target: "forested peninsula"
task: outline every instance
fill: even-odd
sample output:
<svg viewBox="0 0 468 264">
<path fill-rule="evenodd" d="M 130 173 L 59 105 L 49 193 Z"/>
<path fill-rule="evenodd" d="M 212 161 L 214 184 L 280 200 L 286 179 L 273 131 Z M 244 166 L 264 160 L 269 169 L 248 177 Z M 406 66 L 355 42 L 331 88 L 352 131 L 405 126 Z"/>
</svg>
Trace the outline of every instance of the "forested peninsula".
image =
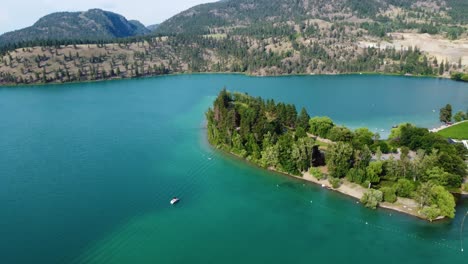
<svg viewBox="0 0 468 264">
<path fill-rule="evenodd" d="M 206 114 L 208 140 L 214 147 L 243 158 L 250 162 L 265 168 L 314 182 L 359 199 L 366 207 L 375 208 L 379 206 L 395 210 L 432 221 L 436 219 L 455 217 L 455 199 L 452 194 L 468 186 L 462 186 L 466 176 L 466 165 L 464 159 L 468 156 L 468 151 L 462 144 L 451 144 L 442 136 L 410 124 L 402 124 L 392 130 L 388 140 L 383 140 L 366 128 L 360 128 L 353 131 L 345 127 L 337 125 L 328 117 L 310 117 L 305 108 L 298 113 L 295 106 L 238 93 L 232 93 L 223 89 Z"/>
</svg>

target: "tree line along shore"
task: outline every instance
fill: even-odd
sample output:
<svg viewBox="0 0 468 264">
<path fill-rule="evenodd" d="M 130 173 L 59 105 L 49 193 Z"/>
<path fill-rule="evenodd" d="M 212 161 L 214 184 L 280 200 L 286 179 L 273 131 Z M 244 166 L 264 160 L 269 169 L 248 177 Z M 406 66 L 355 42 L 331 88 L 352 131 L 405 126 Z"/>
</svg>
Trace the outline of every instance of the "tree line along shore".
<svg viewBox="0 0 468 264">
<path fill-rule="evenodd" d="M 409 214 L 431 221 L 447 217 L 452 219 L 455 215 L 455 199 L 452 193 L 468 190 L 468 184 L 464 183 L 467 175 L 465 159 L 468 155 L 468 150 L 461 144 L 450 143 L 442 136 L 411 124 L 402 124 L 392 130 L 388 140 L 381 140 L 379 136 L 366 128 L 360 128 L 353 131 L 345 127 L 337 125 L 328 117 L 310 117 L 304 107 L 298 113 L 294 105 L 256 98 L 245 94 L 229 92 L 223 89 L 207 112 L 207 134 L 209 142 L 217 148 L 243 158 L 262 167 L 304 179 L 359 199 L 362 204 L 370 208 L 383 207 Z"/>
</svg>

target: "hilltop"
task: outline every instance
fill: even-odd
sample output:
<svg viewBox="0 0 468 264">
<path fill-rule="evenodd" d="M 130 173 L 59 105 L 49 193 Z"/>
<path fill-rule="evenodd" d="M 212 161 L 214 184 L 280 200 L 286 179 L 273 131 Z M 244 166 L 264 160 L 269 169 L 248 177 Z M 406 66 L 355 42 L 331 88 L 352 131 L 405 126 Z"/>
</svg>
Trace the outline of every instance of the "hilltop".
<svg viewBox="0 0 468 264">
<path fill-rule="evenodd" d="M 145 26 L 138 21 L 134 20 L 128 20 L 124 17 L 118 14 L 98 9 L 91 9 L 84 12 L 60 12 L 47 15 L 41 18 L 33 25 L 29 27 L 11 32 L 6 33 L 0 36 L 0 46 L 4 46 L 24 42 L 31 42 L 45 40 L 82 40 L 86 41 L 99 40 L 111 40 L 111 39 L 128 37 L 146 34 L 150 32 Z"/>
</svg>

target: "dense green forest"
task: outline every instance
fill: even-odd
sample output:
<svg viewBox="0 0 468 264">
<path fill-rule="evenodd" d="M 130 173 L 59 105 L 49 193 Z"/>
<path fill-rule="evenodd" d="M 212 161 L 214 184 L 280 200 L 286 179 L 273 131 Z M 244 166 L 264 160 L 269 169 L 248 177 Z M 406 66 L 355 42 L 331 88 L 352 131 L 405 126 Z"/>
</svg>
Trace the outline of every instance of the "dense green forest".
<svg viewBox="0 0 468 264">
<path fill-rule="evenodd" d="M 26 43 L 30 45 L 41 41 L 52 42 L 52 41 L 59 42 L 73 41 L 73 43 L 79 42 L 84 43 L 102 41 L 109 41 L 119 38 L 123 38 L 146 34 L 151 31 L 138 21 L 132 20 L 128 21 L 125 17 L 111 12 L 98 9 L 91 9 L 84 12 L 59 12 L 50 14 L 41 18 L 33 25 L 29 27 L 11 32 L 6 33 L 0 36 L 0 48 L 5 49 L 15 47 L 26 47 Z"/>
<path fill-rule="evenodd" d="M 329 117 L 310 117 L 305 108 L 298 112 L 294 105 L 278 103 L 273 100 L 266 100 L 239 93 L 231 93 L 223 89 L 206 114 L 208 140 L 214 146 L 244 158 L 263 167 L 294 175 L 300 176 L 307 171 L 311 171 L 317 177 L 327 177 L 334 187 L 345 181 L 359 184 L 369 189 L 363 196 L 362 201 L 366 206 L 374 208 L 382 201 L 393 203 L 400 197 L 411 198 L 417 201 L 420 207 L 421 215 L 430 220 L 443 216 L 453 218 L 455 213 L 455 201 L 449 191 L 460 190 L 463 180 L 466 176 L 466 165 L 464 160 L 468 152 L 462 144 L 451 144 L 441 136 L 410 124 L 403 124 L 392 130 L 389 140 L 380 140 L 379 135 L 373 133 L 366 128 L 357 129 L 353 131 L 345 127 L 335 125 Z M 319 142 L 317 137 L 331 140 L 324 153 L 318 149 Z M 325 160 L 329 175 L 322 175 L 315 167 L 324 165 Z M 390 158 L 381 158 L 386 153 L 393 153 Z"/>
</svg>

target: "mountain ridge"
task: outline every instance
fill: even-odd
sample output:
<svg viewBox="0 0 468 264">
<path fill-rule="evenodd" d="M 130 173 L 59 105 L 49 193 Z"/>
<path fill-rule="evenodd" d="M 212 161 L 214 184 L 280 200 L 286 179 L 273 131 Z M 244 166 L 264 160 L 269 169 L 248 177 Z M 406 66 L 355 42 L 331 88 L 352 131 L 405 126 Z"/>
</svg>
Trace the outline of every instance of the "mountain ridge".
<svg viewBox="0 0 468 264">
<path fill-rule="evenodd" d="M 0 45 L 5 45 L 15 43 L 42 40 L 73 40 L 77 39 L 94 40 L 106 40 L 143 35 L 151 32 L 142 24 L 136 20 L 127 20 L 124 16 L 111 12 L 99 9 L 91 9 L 87 11 L 77 12 L 60 12 L 52 13 L 41 18 L 31 26 L 21 29 L 5 33 L 0 36 Z"/>
<path fill-rule="evenodd" d="M 165 21 L 158 27 L 157 32 L 164 34 L 173 33 L 205 33 L 222 28 L 226 29 L 246 26 L 260 22 L 276 23 L 290 21 L 303 21 L 307 19 L 320 19 L 333 22 L 349 22 L 364 21 L 381 23 L 391 21 L 405 22 L 410 25 L 398 25 L 402 27 L 409 27 L 415 24 L 425 24 L 439 21 L 443 24 L 450 24 L 455 25 L 468 23 L 468 1 L 460 0 L 420 0 L 416 1 L 400 0 L 235 0 L 226 0 L 217 2 L 198 5 L 181 12 Z M 395 12 L 407 17 L 403 19 L 394 16 Z"/>
</svg>

